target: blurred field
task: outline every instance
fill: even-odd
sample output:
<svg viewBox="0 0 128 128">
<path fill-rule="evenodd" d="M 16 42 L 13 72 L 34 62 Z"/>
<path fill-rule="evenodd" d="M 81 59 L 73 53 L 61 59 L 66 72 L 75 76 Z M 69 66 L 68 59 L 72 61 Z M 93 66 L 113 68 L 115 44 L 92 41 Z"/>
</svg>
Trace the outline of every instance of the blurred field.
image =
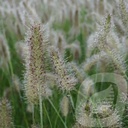
<svg viewBox="0 0 128 128">
<path fill-rule="evenodd" d="M 127 8 L 128 4 L 128 0 L 92 0 L 94 1 L 86 0 L 0 0 L 0 128 L 91 128 L 94 126 L 99 128 L 103 128 L 105 126 L 108 128 L 128 128 L 127 101 L 127 86 L 123 82 L 128 80 L 127 64 L 128 54 L 128 38 L 127 34 L 128 30 L 128 12 Z M 122 90 L 120 101 L 125 107 L 124 108 L 123 115 L 118 114 L 120 110 L 116 110 L 117 95 L 120 93 L 114 83 L 110 82 L 104 82 L 104 80 L 98 83 L 94 83 L 93 79 L 88 79 L 91 75 L 99 73 L 111 73 L 120 75 L 120 78 L 115 78 L 118 82 L 119 86 Z M 93 94 L 103 91 L 112 86 L 113 102 L 106 98 L 102 101 L 91 102 L 90 99 Z M 79 93 L 82 82 L 86 79 L 85 85 L 83 90 L 84 98 L 87 100 L 78 103 L 77 97 L 82 94 Z M 112 125 L 108 119 L 103 125 L 102 119 L 112 115 L 113 124 Z M 96 119 L 96 122 L 90 122 L 86 120 L 86 116 Z M 78 111 L 78 118 L 76 118 L 76 114 Z M 76 109 L 78 104 L 79 108 Z M 87 124 L 86 126 L 82 124 Z"/>
</svg>

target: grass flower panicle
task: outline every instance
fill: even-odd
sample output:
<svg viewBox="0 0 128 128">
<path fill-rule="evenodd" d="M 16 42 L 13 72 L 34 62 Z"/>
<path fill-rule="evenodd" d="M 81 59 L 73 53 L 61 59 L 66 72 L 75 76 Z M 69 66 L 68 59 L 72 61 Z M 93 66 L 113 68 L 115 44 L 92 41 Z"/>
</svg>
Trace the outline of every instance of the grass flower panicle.
<svg viewBox="0 0 128 128">
<path fill-rule="evenodd" d="M 33 103 L 38 102 L 39 94 L 44 96 L 45 92 L 46 94 L 45 79 L 45 72 L 46 74 L 45 67 L 45 60 L 47 41 L 47 37 L 45 36 L 45 32 L 44 27 L 40 24 L 35 24 L 33 25 L 32 25 L 27 34 L 28 34 L 27 37 L 26 41 L 27 43 L 27 54 L 25 60 L 26 73 L 25 74 L 25 91 L 28 102 L 29 102 Z"/>
<path fill-rule="evenodd" d="M 128 127 L 128 115 L 127 90 L 128 74 L 127 69 L 128 61 L 128 13 L 127 4 L 128 0 L 94 0 L 93 2 L 89 0 L 13 0 L 0 0 L 0 64 L 0 128 L 21 128 L 57 128 L 55 127 L 63 128 L 91 128 L 95 127 L 102 128 L 104 127 L 109 128 L 122 128 Z M 11 108 L 8 99 L 10 99 L 11 105 L 15 112 L 11 114 Z M 25 32 L 27 31 L 25 41 L 24 39 Z M 24 70 L 24 74 L 22 74 L 21 70 Z"/>
<path fill-rule="evenodd" d="M 124 26 L 128 28 L 128 13 L 127 15 L 128 12 L 126 8 L 126 4 L 124 0 L 119 0 L 119 7 L 122 20 L 122 21 L 124 25 Z"/>
<path fill-rule="evenodd" d="M 61 101 L 60 104 L 61 112 L 64 117 L 68 117 L 67 116 L 69 112 L 69 100 L 67 96 L 64 96 Z"/>
<path fill-rule="evenodd" d="M 2 98 L 0 101 L 0 128 L 13 128 L 14 126 L 13 127 L 13 123 L 12 120 L 13 122 L 12 117 L 12 111 L 11 106 L 9 102 L 6 98 Z"/>
<path fill-rule="evenodd" d="M 59 85 L 58 85 L 61 90 L 66 91 L 71 91 L 73 89 L 77 82 L 76 78 L 71 74 L 68 74 L 68 71 L 66 70 L 66 66 L 59 53 L 57 49 L 53 47 L 51 47 L 51 57 L 55 71 L 55 72 L 57 76 L 57 78 Z"/>
</svg>

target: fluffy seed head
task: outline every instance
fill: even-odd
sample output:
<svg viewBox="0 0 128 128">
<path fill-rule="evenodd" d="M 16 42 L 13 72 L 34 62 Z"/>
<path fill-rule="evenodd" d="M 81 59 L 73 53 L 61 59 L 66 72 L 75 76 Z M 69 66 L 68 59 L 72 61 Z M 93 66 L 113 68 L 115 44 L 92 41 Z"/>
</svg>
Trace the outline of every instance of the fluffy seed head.
<svg viewBox="0 0 128 128">
<path fill-rule="evenodd" d="M 97 44 L 94 42 L 94 40 L 97 35 L 96 34 L 98 33 L 94 33 L 92 34 L 88 37 L 87 44 L 87 52 L 86 50 L 87 57 L 90 57 L 92 53 L 92 52 L 96 47 Z"/>
<path fill-rule="evenodd" d="M 9 102 L 6 98 L 2 98 L 0 101 L 0 128 L 12 128 L 13 127 L 12 118 L 11 107 Z"/>
<path fill-rule="evenodd" d="M 26 45 L 23 41 L 20 41 L 16 43 L 15 46 L 16 51 L 21 58 L 22 59 L 24 60 L 27 54 L 26 51 L 27 50 Z"/>
<path fill-rule="evenodd" d="M 88 118 L 90 114 L 90 108 L 91 108 L 90 104 L 86 103 L 85 101 L 81 101 L 78 105 L 76 109 L 76 117 L 77 123 L 78 123 L 82 126 L 87 126 L 88 127 L 92 126 L 92 120 L 91 120 Z"/>
<path fill-rule="evenodd" d="M 64 117 L 68 117 L 67 116 L 69 112 L 69 100 L 67 96 L 64 96 L 61 101 L 60 104 L 61 111 Z"/>
<path fill-rule="evenodd" d="M 122 21 L 124 25 L 124 26 L 128 28 L 128 13 L 126 9 L 126 6 L 124 0 L 119 0 L 119 7 L 121 15 Z"/>
<path fill-rule="evenodd" d="M 85 103 L 83 100 L 79 105 L 76 110 L 77 121 L 77 125 L 74 126 L 79 126 L 83 128 L 90 127 L 101 127 L 99 126 L 110 128 L 117 128 L 117 127 L 121 128 L 121 120 L 117 110 L 114 110 L 110 104 L 109 103 L 105 104 L 103 103 L 107 103 L 106 102 L 95 104 Z M 99 122 L 96 121 L 99 120 Z"/>
<path fill-rule="evenodd" d="M 102 121 L 102 126 L 106 126 L 105 127 L 107 126 L 109 128 L 122 128 L 121 125 L 121 121 L 120 116 L 119 116 L 117 111 L 115 110 L 111 115 L 110 114 L 108 118 L 104 118 Z"/>
<path fill-rule="evenodd" d="M 105 51 L 108 56 L 112 59 L 113 63 L 118 70 L 119 71 L 124 74 L 125 74 L 126 69 L 124 68 L 126 68 L 125 65 L 123 58 L 120 53 L 118 48 L 117 48 L 118 46 L 119 48 L 118 43 L 114 43 L 113 41 L 113 45 L 111 42 L 108 42 L 111 40 L 106 40 L 107 36 L 109 39 L 108 34 L 110 33 L 111 25 L 111 17 L 109 14 L 105 19 L 105 21 L 103 25 L 101 26 L 101 30 L 99 31 L 95 41 L 97 41 L 94 43 L 96 43 L 100 51 Z M 116 47 L 115 47 L 114 45 L 116 45 Z"/>
<path fill-rule="evenodd" d="M 26 69 L 25 78 L 25 91 L 28 102 L 33 103 L 37 103 L 39 95 L 44 95 L 45 93 L 45 59 L 46 50 L 47 40 L 46 41 L 47 37 L 45 34 L 45 30 L 46 31 L 44 27 L 40 24 L 33 24 L 28 31 L 27 40 L 26 38 L 27 48 L 27 54 L 25 58 L 25 65 Z"/>
<path fill-rule="evenodd" d="M 114 49 L 110 51 L 108 51 L 109 56 L 112 58 L 112 59 L 116 69 L 121 73 L 125 74 L 126 70 L 126 65 L 124 59 L 124 58 L 119 51 L 116 50 L 118 49 Z"/>
<path fill-rule="evenodd" d="M 109 15 L 107 15 L 104 22 L 103 23 L 102 27 L 101 25 L 101 29 L 97 34 L 97 36 L 95 40 L 95 43 L 98 44 L 98 48 L 101 50 L 103 50 L 107 48 L 108 49 L 109 48 L 107 44 L 104 42 L 106 42 L 106 38 L 109 32 L 110 32 L 111 24 L 111 16 Z"/>
<path fill-rule="evenodd" d="M 73 22 L 74 20 L 74 26 L 77 27 L 79 26 L 79 10 L 77 8 L 75 11 L 74 18 Z"/>
<path fill-rule="evenodd" d="M 107 102 L 102 102 L 97 104 L 95 104 L 97 105 L 93 107 L 92 113 L 95 114 L 101 118 L 107 117 L 108 116 L 112 114 L 113 113 L 112 106 L 112 105 Z"/>
<path fill-rule="evenodd" d="M 79 67 L 78 66 L 76 63 L 72 62 L 71 65 L 71 67 L 73 71 L 74 72 L 76 77 L 80 83 L 84 81 L 86 75 L 84 71 L 82 71 L 84 70 Z"/>
<path fill-rule="evenodd" d="M 89 79 L 85 79 L 87 80 L 83 82 L 83 84 L 82 88 L 83 86 L 82 90 L 82 94 L 89 98 L 94 92 L 95 90 L 93 86 L 91 85 L 95 85 L 94 84 L 93 80 L 92 80 L 88 78 Z"/>
<path fill-rule="evenodd" d="M 17 75 L 13 74 L 12 79 L 12 83 L 15 89 L 19 92 L 20 92 L 21 87 L 21 83 L 20 80 Z"/>
<path fill-rule="evenodd" d="M 66 69 L 66 66 L 59 53 L 58 50 L 57 50 L 53 47 L 51 47 L 51 57 L 54 67 L 57 77 L 58 82 L 59 84 L 59 88 L 64 91 L 69 91 L 73 89 L 77 82 L 76 78 L 71 74 L 70 75 Z"/>
</svg>

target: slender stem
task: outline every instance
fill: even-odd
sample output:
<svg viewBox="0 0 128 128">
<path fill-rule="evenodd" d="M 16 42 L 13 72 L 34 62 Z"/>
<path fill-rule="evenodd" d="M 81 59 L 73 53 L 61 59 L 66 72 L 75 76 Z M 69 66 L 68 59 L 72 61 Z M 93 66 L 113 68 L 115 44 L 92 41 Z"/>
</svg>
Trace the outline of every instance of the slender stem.
<svg viewBox="0 0 128 128">
<path fill-rule="evenodd" d="M 58 112 L 54 105 L 50 99 L 48 99 L 50 103 L 54 109 L 58 116 L 62 122 L 65 128 L 67 128 L 66 124 L 65 123 Z"/>
<path fill-rule="evenodd" d="M 35 124 L 34 113 L 35 113 L 34 108 L 34 104 L 30 105 L 32 106 L 32 118 L 33 124 Z"/>
<path fill-rule="evenodd" d="M 58 117 L 58 115 L 55 120 L 55 123 L 54 128 L 56 128 Z"/>
<path fill-rule="evenodd" d="M 10 59 L 9 64 L 10 70 L 11 72 L 12 77 L 13 75 L 13 67 Z"/>
<path fill-rule="evenodd" d="M 65 117 L 65 125 L 67 125 L 67 117 Z"/>
<path fill-rule="evenodd" d="M 74 110 L 75 110 L 75 107 L 73 99 L 71 93 L 69 94 L 71 95 L 68 95 L 71 102 L 71 104 Z"/>
<path fill-rule="evenodd" d="M 39 89 L 39 101 L 40 113 L 40 122 L 41 128 L 43 128 L 43 113 L 42 102 L 41 89 Z M 39 88 L 41 88 L 40 86 Z"/>
<path fill-rule="evenodd" d="M 13 128 L 24 128 L 24 126 L 16 125 L 14 125 Z"/>
<path fill-rule="evenodd" d="M 51 128 L 52 128 L 52 126 L 49 115 L 48 114 L 45 104 L 43 104 L 45 111 L 49 121 L 50 125 Z"/>
</svg>

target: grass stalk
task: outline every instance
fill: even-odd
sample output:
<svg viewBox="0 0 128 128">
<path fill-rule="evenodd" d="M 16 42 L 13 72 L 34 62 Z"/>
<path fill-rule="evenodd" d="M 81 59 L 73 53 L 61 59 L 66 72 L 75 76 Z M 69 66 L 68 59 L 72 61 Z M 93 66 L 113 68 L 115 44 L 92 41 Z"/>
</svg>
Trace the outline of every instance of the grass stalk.
<svg viewBox="0 0 128 128">
<path fill-rule="evenodd" d="M 40 122 L 41 128 L 43 128 L 43 114 L 42 101 L 41 91 L 40 90 L 42 89 L 39 89 L 39 102 L 40 114 Z"/>
<path fill-rule="evenodd" d="M 44 108 L 45 111 L 50 124 L 50 127 L 52 128 L 52 124 L 50 120 L 50 118 L 47 111 L 45 104 L 43 104 Z"/>
<path fill-rule="evenodd" d="M 59 113 L 50 99 L 48 99 L 48 100 L 54 109 L 60 119 L 63 124 L 65 128 L 67 128 L 66 124 L 65 123 Z"/>
<path fill-rule="evenodd" d="M 31 104 L 32 110 L 32 118 L 33 124 L 35 124 L 35 120 L 34 115 L 35 111 L 34 110 L 34 104 Z"/>
</svg>

